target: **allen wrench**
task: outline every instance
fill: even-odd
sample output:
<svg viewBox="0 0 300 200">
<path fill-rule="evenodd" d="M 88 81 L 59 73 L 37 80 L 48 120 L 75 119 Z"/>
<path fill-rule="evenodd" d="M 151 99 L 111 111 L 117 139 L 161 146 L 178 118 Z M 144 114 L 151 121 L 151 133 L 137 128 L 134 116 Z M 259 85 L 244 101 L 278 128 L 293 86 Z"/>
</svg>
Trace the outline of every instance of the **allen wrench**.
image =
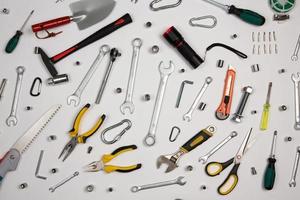
<svg viewBox="0 0 300 200">
<path fill-rule="evenodd" d="M 44 152 L 45 151 L 41 150 L 40 153 L 36 169 L 35 173 L 35 177 L 38 178 L 45 180 L 47 179 L 47 177 L 41 176 L 39 175 L 39 171 L 40 167 Z"/>
</svg>

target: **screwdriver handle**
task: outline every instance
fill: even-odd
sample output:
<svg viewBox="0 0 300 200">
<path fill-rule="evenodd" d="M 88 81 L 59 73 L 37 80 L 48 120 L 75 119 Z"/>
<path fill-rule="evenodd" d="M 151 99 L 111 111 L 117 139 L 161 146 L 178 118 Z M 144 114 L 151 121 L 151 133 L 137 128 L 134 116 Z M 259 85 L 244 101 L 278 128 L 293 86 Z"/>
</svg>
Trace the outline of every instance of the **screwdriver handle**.
<svg viewBox="0 0 300 200">
<path fill-rule="evenodd" d="M 260 128 L 260 130 L 267 130 L 268 126 L 269 119 L 270 105 L 271 104 L 267 103 L 265 104 L 264 105 L 261 121 Z"/>
<path fill-rule="evenodd" d="M 233 5 L 232 4 L 229 8 L 228 12 L 229 14 L 233 14 L 240 18 L 242 20 L 250 24 L 258 26 L 262 26 L 265 22 L 265 17 L 264 17 L 257 13 L 253 11 L 245 9 L 238 8 Z"/>
<path fill-rule="evenodd" d="M 20 36 L 23 34 L 20 30 L 17 30 L 15 34 L 9 41 L 6 46 L 5 51 L 7 53 L 12 53 L 13 51 L 16 47 L 19 41 Z"/>
<path fill-rule="evenodd" d="M 274 185 L 276 175 L 275 168 L 276 159 L 274 158 L 269 158 L 268 160 L 268 164 L 265 172 L 264 179 L 264 188 L 268 190 L 272 190 L 272 189 Z"/>
</svg>

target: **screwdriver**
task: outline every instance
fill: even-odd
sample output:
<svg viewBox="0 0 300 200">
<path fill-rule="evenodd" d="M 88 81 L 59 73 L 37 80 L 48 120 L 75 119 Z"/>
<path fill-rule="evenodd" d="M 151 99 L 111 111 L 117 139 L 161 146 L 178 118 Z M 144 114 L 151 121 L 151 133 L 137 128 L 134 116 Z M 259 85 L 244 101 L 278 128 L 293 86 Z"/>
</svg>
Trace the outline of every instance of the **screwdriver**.
<svg viewBox="0 0 300 200">
<path fill-rule="evenodd" d="M 235 7 L 234 5 L 225 5 L 220 3 L 213 0 L 203 0 L 224 10 L 229 14 L 233 14 L 245 22 L 249 23 L 250 24 L 258 26 L 262 26 L 265 22 L 265 18 L 259 14 L 253 11 L 245 9 Z"/>
<path fill-rule="evenodd" d="M 25 26 L 32 15 L 34 11 L 33 9 L 28 16 L 20 29 L 21 30 L 17 30 L 15 34 L 9 41 L 7 44 L 5 49 L 6 53 L 12 53 L 13 51 L 16 47 L 19 41 L 20 37 L 23 33 L 24 32 L 22 32 Z"/>
<path fill-rule="evenodd" d="M 264 188 L 268 190 L 272 190 L 272 189 L 274 185 L 276 173 L 275 170 L 275 165 L 276 161 L 275 156 L 275 151 L 277 135 L 277 131 L 275 131 L 273 137 L 272 145 L 271 150 L 271 154 L 269 158 L 268 159 L 268 164 L 265 172 L 264 179 Z"/>
<path fill-rule="evenodd" d="M 260 129 L 261 130 L 267 130 L 268 126 L 269 119 L 270 105 L 271 107 L 270 103 L 270 99 L 272 86 L 272 82 L 270 82 L 268 88 L 268 90 L 266 102 L 263 107 L 263 111 L 261 120 Z"/>
</svg>

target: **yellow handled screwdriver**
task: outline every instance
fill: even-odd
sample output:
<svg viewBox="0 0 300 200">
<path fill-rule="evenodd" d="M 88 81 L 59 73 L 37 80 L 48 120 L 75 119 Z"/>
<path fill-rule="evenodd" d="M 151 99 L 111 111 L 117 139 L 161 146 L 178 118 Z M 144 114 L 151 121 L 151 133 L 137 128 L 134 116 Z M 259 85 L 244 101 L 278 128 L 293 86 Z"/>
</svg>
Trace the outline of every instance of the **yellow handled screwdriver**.
<svg viewBox="0 0 300 200">
<path fill-rule="evenodd" d="M 260 130 L 264 131 L 262 130 L 267 130 L 269 121 L 269 114 L 271 105 L 270 104 L 271 91 L 272 87 L 272 82 L 270 82 L 268 88 L 268 90 L 266 102 L 263 107 L 263 111 L 261 120 L 260 129 Z"/>
</svg>

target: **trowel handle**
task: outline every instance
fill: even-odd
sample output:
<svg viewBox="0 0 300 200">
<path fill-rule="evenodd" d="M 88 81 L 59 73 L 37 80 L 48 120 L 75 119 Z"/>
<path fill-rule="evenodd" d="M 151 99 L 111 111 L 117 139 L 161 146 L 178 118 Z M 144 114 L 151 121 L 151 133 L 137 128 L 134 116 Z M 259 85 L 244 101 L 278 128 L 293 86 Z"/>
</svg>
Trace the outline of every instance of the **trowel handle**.
<svg viewBox="0 0 300 200">
<path fill-rule="evenodd" d="M 71 17 L 69 16 L 66 16 L 58 18 L 43 22 L 32 25 L 32 31 L 35 33 L 40 31 L 49 29 L 60 26 L 67 24 L 71 22 Z"/>
<path fill-rule="evenodd" d="M 131 17 L 128 13 L 123 16 L 110 24 L 100 29 L 96 32 L 89 36 L 85 39 L 75 45 L 64 51 L 52 57 L 51 60 L 53 63 L 57 63 L 58 62 L 69 55 L 82 48 L 106 36 L 117 30 L 122 27 L 132 22 L 132 18 Z"/>
</svg>

